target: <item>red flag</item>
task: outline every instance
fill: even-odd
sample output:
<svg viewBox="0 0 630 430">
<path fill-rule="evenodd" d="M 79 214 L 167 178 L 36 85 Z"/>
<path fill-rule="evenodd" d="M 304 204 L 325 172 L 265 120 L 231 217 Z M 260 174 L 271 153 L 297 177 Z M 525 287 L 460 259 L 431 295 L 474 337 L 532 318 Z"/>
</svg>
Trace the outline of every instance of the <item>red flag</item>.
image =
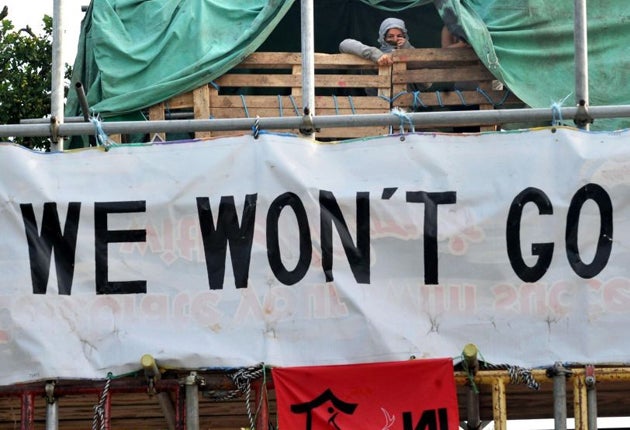
<svg viewBox="0 0 630 430">
<path fill-rule="evenodd" d="M 457 430 L 459 426 L 458 408 L 452 359 L 423 359 L 398 362 L 283 368 L 273 368 L 272 373 L 276 393 L 279 428 L 283 430 Z"/>
</svg>

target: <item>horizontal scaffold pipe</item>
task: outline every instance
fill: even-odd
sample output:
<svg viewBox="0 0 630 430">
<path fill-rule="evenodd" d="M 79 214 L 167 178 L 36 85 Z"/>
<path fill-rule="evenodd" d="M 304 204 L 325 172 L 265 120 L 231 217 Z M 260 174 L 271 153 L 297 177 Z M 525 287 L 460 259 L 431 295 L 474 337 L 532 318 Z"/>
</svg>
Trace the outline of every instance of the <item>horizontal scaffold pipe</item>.
<svg viewBox="0 0 630 430">
<path fill-rule="evenodd" d="M 626 382 L 630 381 L 630 367 L 594 367 L 594 373 L 595 377 L 598 382 Z M 500 379 L 505 383 L 512 383 L 512 376 L 508 370 L 480 370 L 473 378 L 475 383 L 483 385 L 491 385 Z M 547 383 L 551 384 L 552 380 L 549 376 L 546 369 L 533 369 L 531 372 L 532 377 L 541 383 Z M 458 385 L 465 385 L 469 382 L 471 378 L 468 372 L 455 372 L 455 380 Z M 585 369 L 582 367 L 569 367 L 570 371 L 569 376 L 572 377 L 585 376 Z"/>
<path fill-rule="evenodd" d="M 396 127 L 402 126 L 407 130 L 411 125 L 418 127 L 465 126 L 522 122 L 549 122 L 560 119 L 564 121 L 572 120 L 586 111 L 576 107 L 566 107 L 561 109 L 533 108 L 472 111 L 370 114 L 350 115 L 335 115 L 304 117 L 275 117 L 253 118 L 174 120 L 105 122 L 98 123 L 106 134 L 124 134 L 169 132 L 176 133 L 189 132 L 251 130 L 256 125 L 262 130 L 270 130 L 311 128 L 320 129 L 341 127 L 390 126 Z M 53 136 L 53 127 L 48 124 L 17 124 L 13 125 L 0 125 L 0 136 Z M 588 116 L 593 119 L 616 118 L 630 117 L 630 105 L 618 106 L 593 106 L 588 108 Z M 59 136 L 95 135 L 95 124 L 90 122 L 59 124 L 56 131 Z"/>
</svg>

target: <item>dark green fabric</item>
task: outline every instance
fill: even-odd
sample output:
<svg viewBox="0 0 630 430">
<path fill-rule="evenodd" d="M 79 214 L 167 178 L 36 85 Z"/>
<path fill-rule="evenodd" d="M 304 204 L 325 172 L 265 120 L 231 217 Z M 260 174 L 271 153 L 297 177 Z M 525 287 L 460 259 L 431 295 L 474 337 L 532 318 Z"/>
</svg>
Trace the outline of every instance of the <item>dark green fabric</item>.
<svg viewBox="0 0 630 430">
<path fill-rule="evenodd" d="M 364 3 L 372 6 L 382 10 L 397 12 L 410 8 L 423 5 L 430 3 L 433 0 L 360 0 Z"/>
<path fill-rule="evenodd" d="M 88 101 L 93 110 L 105 117 L 137 111 L 180 93 L 191 90 L 221 75 L 258 48 L 262 51 L 300 51 L 300 1 L 288 0 L 93 0 L 83 22 L 77 59 L 74 66 L 73 83 L 81 79 L 87 91 Z M 573 36 L 574 20 L 573 16 L 574 0 L 449 0 L 421 0 L 314 0 L 315 18 L 315 49 L 319 52 L 337 52 L 338 43 L 348 36 L 375 45 L 378 27 L 384 17 L 393 16 L 406 20 L 411 42 L 415 47 L 438 47 L 440 27 L 445 23 L 452 32 L 466 39 L 492 73 L 529 106 L 543 108 L 562 103 L 566 106 L 575 106 L 575 78 Z M 600 0 L 588 3 L 588 26 L 590 105 L 630 104 L 628 40 L 630 36 L 630 11 L 627 0 Z M 596 120 L 592 129 L 617 129 L 630 127 L 629 119 Z M 79 109 L 75 94 L 71 92 L 68 100 L 66 115 L 78 115 Z"/>
<path fill-rule="evenodd" d="M 105 116 L 136 111 L 182 92 L 189 91 L 219 76 L 240 62 L 263 42 L 292 4 L 292 0 L 93 0 L 83 22 L 73 81 L 82 80 L 87 90 L 88 103 L 93 111 Z M 66 112 L 71 115 L 77 113 L 78 105 L 75 94 L 70 94 Z"/>
<path fill-rule="evenodd" d="M 455 32 L 465 37 L 471 44 L 480 58 L 494 75 L 503 82 L 527 105 L 538 108 L 551 107 L 554 103 L 564 106 L 576 106 L 575 91 L 574 36 L 574 0 L 568 0 L 444 0 L 434 0 L 436 6 L 445 23 Z M 589 101 L 590 106 L 630 104 L 630 87 L 626 84 L 630 79 L 630 59 L 628 48 L 630 41 L 630 11 L 628 0 L 600 0 L 587 2 L 588 29 Z M 620 129 L 630 127 L 630 119 L 599 119 L 592 125 L 593 130 Z"/>
</svg>

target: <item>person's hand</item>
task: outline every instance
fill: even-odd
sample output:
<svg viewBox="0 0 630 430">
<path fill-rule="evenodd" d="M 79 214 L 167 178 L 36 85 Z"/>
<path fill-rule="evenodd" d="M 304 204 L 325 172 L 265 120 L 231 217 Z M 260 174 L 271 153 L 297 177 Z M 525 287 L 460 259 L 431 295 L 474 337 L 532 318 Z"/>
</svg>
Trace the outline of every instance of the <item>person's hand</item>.
<svg viewBox="0 0 630 430">
<path fill-rule="evenodd" d="M 396 49 L 399 49 L 403 47 L 407 41 L 404 37 L 400 37 L 396 39 Z"/>
<path fill-rule="evenodd" d="M 377 60 L 377 64 L 380 66 L 389 66 L 393 64 L 393 60 L 391 55 L 389 54 L 384 54 Z"/>
<path fill-rule="evenodd" d="M 470 47 L 470 45 L 466 42 L 462 40 L 460 40 L 446 47 L 449 48 L 459 48 Z"/>
</svg>

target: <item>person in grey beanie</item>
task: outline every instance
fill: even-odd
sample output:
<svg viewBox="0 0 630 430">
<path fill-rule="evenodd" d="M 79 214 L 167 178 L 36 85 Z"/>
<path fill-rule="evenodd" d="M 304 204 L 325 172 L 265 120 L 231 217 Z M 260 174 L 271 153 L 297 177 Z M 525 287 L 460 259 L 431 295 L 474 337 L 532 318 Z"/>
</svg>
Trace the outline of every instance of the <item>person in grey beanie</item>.
<svg viewBox="0 0 630 430">
<path fill-rule="evenodd" d="M 379 36 L 377 40 L 379 44 L 379 48 L 366 45 L 359 41 L 354 39 L 346 39 L 341 42 L 339 46 L 340 52 L 353 54 L 370 60 L 382 66 L 393 64 L 391 52 L 396 49 L 409 49 L 414 47 L 409 43 L 407 29 L 403 20 L 396 18 L 387 18 L 381 24 L 379 30 Z"/>
</svg>

